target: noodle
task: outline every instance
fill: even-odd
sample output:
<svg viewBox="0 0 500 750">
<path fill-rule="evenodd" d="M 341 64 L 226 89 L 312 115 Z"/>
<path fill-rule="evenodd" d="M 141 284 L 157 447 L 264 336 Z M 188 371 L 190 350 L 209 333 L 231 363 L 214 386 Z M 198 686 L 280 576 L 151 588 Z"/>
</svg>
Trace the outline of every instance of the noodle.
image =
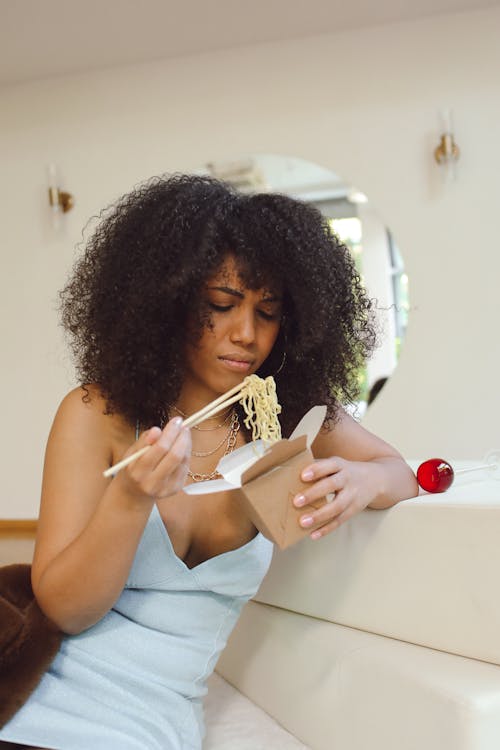
<svg viewBox="0 0 500 750">
<path fill-rule="evenodd" d="M 263 379 L 256 375 L 249 375 L 244 380 L 241 402 L 246 415 L 243 422 L 247 428 L 252 431 L 252 441 L 260 438 L 264 441 L 271 443 L 281 439 L 281 427 L 277 416 L 281 411 L 281 407 L 277 400 L 276 385 L 273 377 L 269 376 Z"/>
</svg>

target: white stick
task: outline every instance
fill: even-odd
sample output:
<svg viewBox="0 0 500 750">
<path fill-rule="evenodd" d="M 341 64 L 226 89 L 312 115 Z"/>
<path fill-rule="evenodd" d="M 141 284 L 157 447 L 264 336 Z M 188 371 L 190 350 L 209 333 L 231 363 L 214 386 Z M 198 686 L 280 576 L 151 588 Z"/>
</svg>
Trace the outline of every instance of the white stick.
<svg viewBox="0 0 500 750">
<path fill-rule="evenodd" d="M 497 468 L 497 464 L 493 463 L 488 463 L 490 464 L 485 464 L 473 467 L 455 470 L 454 474 L 461 474 L 475 471 L 483 469 L 495 469 Z"/>
</svg>

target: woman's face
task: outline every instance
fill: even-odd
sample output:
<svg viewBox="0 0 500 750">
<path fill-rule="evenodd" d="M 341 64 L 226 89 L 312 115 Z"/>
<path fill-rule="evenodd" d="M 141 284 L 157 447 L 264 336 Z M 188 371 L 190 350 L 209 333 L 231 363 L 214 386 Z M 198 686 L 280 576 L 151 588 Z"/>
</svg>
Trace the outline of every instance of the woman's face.
<svg viewBox="0 0 500 750">
<path fill-rule="evenodd" d="M 205 393 L 199 396 L 204 402 L 228 390 L 259 369 L 272 350 L 280 328 L 282 308 L 282 288 L 264 288 L 253 290 L 246 288 L 238 273 L 237 266 L 233 256 L 228 255 L 221 266 L 207 281 L 202 291 L 202 304 L 203 318 L 208 317 L 208 323 L 204 327 L 200 338 L 187 345 L 186 358 L 187 367 L 184 387 L 193 386 Z"/>
</svg>

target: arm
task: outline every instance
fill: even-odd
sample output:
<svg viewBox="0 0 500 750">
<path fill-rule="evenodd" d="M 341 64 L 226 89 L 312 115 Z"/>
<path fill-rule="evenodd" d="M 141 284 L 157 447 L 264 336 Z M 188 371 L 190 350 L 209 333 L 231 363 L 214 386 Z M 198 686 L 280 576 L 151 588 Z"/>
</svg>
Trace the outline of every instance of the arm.
<svg viewBox="0 0 500 750">
<path fill-rule="evenodd" d="M 82 390 L 76 389 L 65 398 L 57 413 L 48 441 L 45 460 L 39 525 L 32 571 L 33 589 L 41 608 L 61 629 L 69 633 L 78 633 L 95 623 L 108 611 L 119 596 L 126 581 L 139 541 L 155 500 L 177 492 L 184 484 L 190 450 L 190 434 L 172 420 L 163 431 L 155 427 L 142 435 L 127 453 L 150 443 L 151 449 L 112 479 L 105 479 L 101 474 L 114 460 L 112 445 L 116 443 L 115 432 L 120 430 L 120 418 L 103 414 L 103 400 L 93 393 L 90 403 L 82 402 Z"/>
<path fill-rule="evenodd" d="M 366 507 L 377 509 L 388 508 L 400 501 L 418 495 L 418 487 L 415 476 L 400 454 L 390 445 L 365 429 L 343 411 L 340 418 L 331 430 L 322 430 L 312 445 L 313 453 L 318 460 L 303 470 L 302 479 L 311 483 L 310 488 L 294 499 L 295 506 L 301 507 L 326 495 L 334 495 L 332 500 L 320 509 L 311 511 L 307 507 L 301 519 L 301 525 L 312 530 L 311 538 L 316 539 L 336 529 L 342 523 Z"/>
</svg>

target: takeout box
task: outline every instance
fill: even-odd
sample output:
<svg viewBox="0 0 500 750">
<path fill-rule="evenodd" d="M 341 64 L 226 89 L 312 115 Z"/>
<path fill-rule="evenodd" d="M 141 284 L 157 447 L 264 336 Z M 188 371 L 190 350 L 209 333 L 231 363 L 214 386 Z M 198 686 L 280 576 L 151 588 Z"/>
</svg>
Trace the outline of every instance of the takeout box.
<svg viewBox="0 0 500 750">
<path fill-rule="evenodd" d="M 280 549 L 285 549 L 309 534 L 311 530 L 302 528 L 299 524 L 299 519 L 310 507 L 319 508 L 326 502 L 325 497 L 299 509 L 293 505 L 293 497 L 311 485 L 300 480 L 301 471 L 314 460 L 310 447 L 323 423 L 326 413 L 326 406 L 315 406 L 304 415 L 290 437 L 269 445 L 260 440 L 251 442 L 222 458 L 217 467 L 222 479 L 193 483 L 184 488 L 184 492 L 191 494 L 207 494 L 230 490 L 235 492 L 255 526 L 268 538 L 277 544 Z"/>
</svg>

